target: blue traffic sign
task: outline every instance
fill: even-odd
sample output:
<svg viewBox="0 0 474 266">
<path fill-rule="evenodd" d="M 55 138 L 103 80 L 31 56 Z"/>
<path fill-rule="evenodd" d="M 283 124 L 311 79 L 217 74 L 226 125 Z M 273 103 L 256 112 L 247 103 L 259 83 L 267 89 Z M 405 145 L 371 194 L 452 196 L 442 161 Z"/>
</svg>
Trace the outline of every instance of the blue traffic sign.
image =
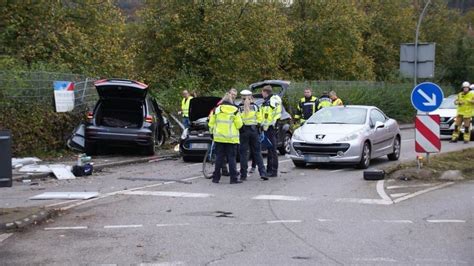
<svg viewBox="0 0 474 266">
<path fill-rule="evenodd" d="M 413 90 L 411 94 L 411 101 L 414 108 L 422 112 L 431 112 L 439 108 L 442 102 L 444 95 L 442 89 L 436 84 L 429 82 L 425 82 L 417 85 Z"/>
</svg>

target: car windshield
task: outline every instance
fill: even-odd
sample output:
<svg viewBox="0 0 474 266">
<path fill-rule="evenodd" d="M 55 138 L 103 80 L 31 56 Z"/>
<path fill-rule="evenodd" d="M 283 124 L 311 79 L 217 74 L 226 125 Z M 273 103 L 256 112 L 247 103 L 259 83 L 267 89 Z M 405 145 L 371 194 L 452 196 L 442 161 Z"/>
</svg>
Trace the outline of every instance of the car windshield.
<svg viewBox="0 0 474 266">
<path fill-rule="evenodd" d="M 455 101 L 455 97 L 447 97 L 449 98 L 444 98 L 439 108 L 440 109 L 456 109 Z"/>
<path fill-rule="evenodd" d="M 327 107 L 329 108 L 324 108 L 314 114 L 308 119 L 307 123 L 310 124 L 365 124 L 366 120 L 367 110 L 363 108 L 339 107 Z"/>
</svg>

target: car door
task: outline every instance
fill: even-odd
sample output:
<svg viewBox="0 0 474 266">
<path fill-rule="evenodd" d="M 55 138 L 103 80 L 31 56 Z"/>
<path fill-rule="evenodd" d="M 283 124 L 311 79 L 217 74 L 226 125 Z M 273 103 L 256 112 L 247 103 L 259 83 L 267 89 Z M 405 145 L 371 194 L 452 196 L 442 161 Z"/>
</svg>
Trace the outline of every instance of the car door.
<svg viewBox="0 0 474 266">
<path fill-rule="evenodd" d="M 385 115 L 380 111 L 376 109 L 372 109 L 370 113 L 370 124 L 372 132 L 372 151 L 373 157 L 378 157 L 384 155 L 385 151 L 386 150 L 391 147 L 391 145 L 393 138 L 389 133 L 389 129 L 387 127 L 386 123 L 387 119 Z M 381 127 L 376 127 L 378 121 L 384 125 Z"/>
</svg>

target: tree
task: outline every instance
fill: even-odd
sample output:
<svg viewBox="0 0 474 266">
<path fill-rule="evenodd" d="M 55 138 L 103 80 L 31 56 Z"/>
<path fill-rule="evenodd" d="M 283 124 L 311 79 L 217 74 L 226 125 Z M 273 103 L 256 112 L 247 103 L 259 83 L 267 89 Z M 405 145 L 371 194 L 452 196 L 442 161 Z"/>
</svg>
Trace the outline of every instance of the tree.
<svg viewBox="0 0 474 266">
<path fill-rule="evenodd" d="M 375 78 L 373 70 L 373 60 L 363 52 L 363 31 L 367 26 L 367 22 L 363 15 L 353 1 L 318 1 L 296 0 L 290 8 L 289 20 L 293 23 L 294 29 L 291 34 L 295 49 L 292 58 L 292 73 L 300 76 L 305 79 L 314 80 L 332 79 L 353 80 L 359 79 L 370 80 Z"/>
<path fill-rule="evenodd" d="M 285 76 L 283 66 L 288 60 L 292 50 L 292 44 L 288 36 L 289 28 L 286 17 L 280 10 L 281 5 L 272 3 L 251 3 L 223 1 L 195 1 L 187 3 L 179 3 L 159 1 L 154 1 L 147 4 L 141 16 L 143 23 L 139 34 L 142 38 L 139 44 L 138 64 L 148 80 L 166 84 L 183 73 L 200 77 L 202 81 L 202 91 L 208 91 L 218 88 L 222 89 L 231 86 L 237 82 L 250 82 L 266 78 L 280 78 Z"/>
</svg>

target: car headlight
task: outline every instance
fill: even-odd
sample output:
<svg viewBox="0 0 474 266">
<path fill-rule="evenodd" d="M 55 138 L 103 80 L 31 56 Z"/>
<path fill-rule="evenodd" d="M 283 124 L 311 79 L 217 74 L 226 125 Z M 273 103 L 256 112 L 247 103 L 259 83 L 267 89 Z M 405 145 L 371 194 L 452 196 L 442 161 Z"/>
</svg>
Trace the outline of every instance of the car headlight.
<svg viewBox="0 0 474 266">
<path fill-rule="evenodd" d="M 293 134 L 292 139 L 292 141 L 304 141 L 303 137 L 302 137 L 298 131 L 297 131 Z"/>
<path fill-rule="evenodd" d="M 186 139 L 188 135 L 188 129 L 186 129 L 188 128 L 184 129 L 182 134 L 181 137 L 182 140 Z"/>
<path fill-rule="evenodd" d="M 337 142 L 341 142 L 350 141 L 354 140 L 358 138 L 362 132 L 363 131 L 356 131 L 358 132 L 354 132 L 342 138 L 337 140 Z"/>
</svg>

